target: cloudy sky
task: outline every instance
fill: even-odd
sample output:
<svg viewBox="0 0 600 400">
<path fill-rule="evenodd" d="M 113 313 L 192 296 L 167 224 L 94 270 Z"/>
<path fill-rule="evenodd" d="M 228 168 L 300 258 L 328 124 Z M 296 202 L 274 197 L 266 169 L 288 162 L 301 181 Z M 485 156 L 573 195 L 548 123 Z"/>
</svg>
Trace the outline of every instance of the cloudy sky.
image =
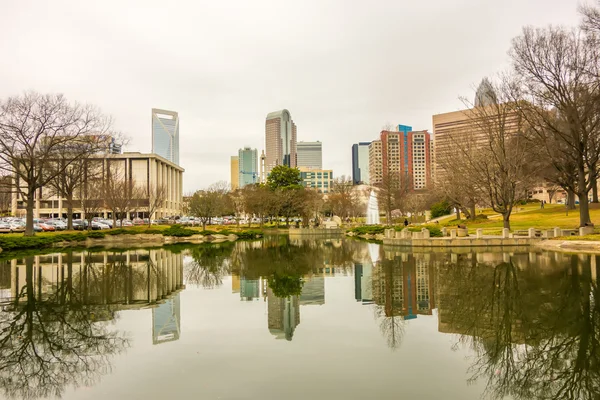
<svg viewBox="0 0 600 400">
<path fill-rule="evenodd" d="M 417 129 L 431 129 L 431 115 L 461 109 L 460 96 L 473 96 L 474 86 L 486 75 L 493 75 L 508 65 L 507 50 L 524 25 L 577 24 L 577 0 L 436 0 L 420 1 L 398 0 L 257 0 L 213 1 L 185 0 L 22 1 L 4 0 L 0 18 L 1 94 L 3 98 L 29 90 L 64 93 L 69 99 L 96 104 L 116 119 L 115 127 L 130 137 L 129 151 L 151 151 L 151 107 L 178 111 L 180 116 L 180 163 L 186 170 L 184 177 L 186 192 L 229 178 L 229 159 L 243 145 L 264 149 L 264 118 L 270 112 L 287 107 L 298 127 L 298 140 L 322 140 L 324 168 L 332 168 L 335 175 L 351 174 L 351 143 L 375 139 L 385 123 L 410 125 Z"/>
</svg>

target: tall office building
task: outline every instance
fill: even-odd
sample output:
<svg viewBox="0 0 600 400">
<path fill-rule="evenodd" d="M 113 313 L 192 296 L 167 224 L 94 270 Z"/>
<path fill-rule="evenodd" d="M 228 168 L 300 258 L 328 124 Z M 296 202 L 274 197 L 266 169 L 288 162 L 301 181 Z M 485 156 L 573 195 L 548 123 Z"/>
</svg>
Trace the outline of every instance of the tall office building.
<svg viewBox="0 0 600 400">
<path fill-rule="evenodd" d="M 258 169 L 258 154 L 257 149 L 252 149 L 248 147 L 239 150 L 238 154 L 239 166 L 238 175 L 239 173 L 239 187 L 241 188 L 249 184 L 259 183 L 260 179 L 260 175 Z"/>
<path fill-rule="evenodd" d="M 230 166 L 231 180 L 231 189 L 234 190 L 238 188 L 239 188 L 239 179 L 240 175 L 239 160 L 239 156 L 231 156 Z"/>
<path fill-rule="evenodd" d="M 297 167 L 297 129 L 288 110 L 284 109 L 279 111 L 269 113 L 266 118 L 265 131 L 265 147 L 266 151 L 265 166 L 265 172 L 267 176 L 273 168 L 278 165 L 286 165 L 293 168 Z"/>
<path fill-rule="evenodd" d="M 314 142 L 304 142 L 302 141 L 297 143 L 297 167 L 302 167 L 316 169 L 322 169 L 322 143 L 318 141 Z"/>
<path fill-rule="evenodd" d="M 166 300 L 155 308 L 152 309 L 153 337 L 153 344 L 160 344 L 165 342 L 178 340 L 180 336 L 180 298 L 178 292 L 174 297 Z"/>
<path fill-rule="evenodd" d="M 267 298 L 268 328 L 271 334 L 275 336 L 278 339 L 285 339 L 291 342 L 295 330 L 300 321 L 299 299 L 298 296 L 290 296 L 286 298 L 280 298 L 275 295 L 270 287 L 267 287 Z"/>
<path fill-rule="evenodd" d="M 432 118 L 434 150 L 433 175 L 436 181 L 441 183 L 446 179 L 446 166 L 456 162 L 457 147 L 459 146 L 466 151 L 476 152 L 486 145 L 487 133 L 483 131 L 483 127 L 472 121 L 479 115 L 471 109 L 433 115 Z M 475 107 L 488 106 L 497 101 L 497 97 L 491 84 L 488 80 L 484 78 L 476 92 L 474 103 Z M 520 125 L 516 111 L 513 115 L 509 115 L 504 122 L 506 131 L 512 130 L 516 134 Z"/>
<path fill-rule="evenodd" d="M 381 184 L 385 176 L 394 176 L 402 184 L 408 184 L 411 189 L 419 190 L 427 188 L 431 183 L 431 167 L 430 134 L 426 131 L 411 131 L 410 127 L 399 125 L 399 131 L 382 131 L 379 140 L 373 141 L 369 147 L 369 157 L 370 183 L 374 185 Z"/>
<path fill-rule="evenodd" d="M 172 162 L 177 165 L 179 165 L 179 120 L 177 112 L 158 109 L 152 109 L 152 152 Z"/>
<path fill-rule="evenodd" d="M 369 173 L 369 146 L 372 142 L 360 142 L 357 144 L 353 144 L 352 149 L 352 174 L 353 184 L 357 185 L 360 184 L 370 184 Z"/>
</svg>

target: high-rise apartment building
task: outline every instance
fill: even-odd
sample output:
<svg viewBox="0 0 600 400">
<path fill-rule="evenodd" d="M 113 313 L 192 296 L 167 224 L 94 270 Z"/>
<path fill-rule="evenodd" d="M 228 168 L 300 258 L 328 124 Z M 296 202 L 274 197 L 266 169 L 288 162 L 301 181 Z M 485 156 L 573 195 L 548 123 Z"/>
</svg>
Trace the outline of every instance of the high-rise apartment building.
<svg viewBox="0 0 600 400">
<path fill-rule="evenodd" d="M 370 143 L 369 148 L 369 174 L 370 184 L 373 185 L 381 184 L 383 180 L 383 174 L 382 151 L 382 140 L 375 140 Z"/>
<path fill-rule="evenodd" d="M 265 147 L 266 151 L 265 164 L 265 172 L 267 176 L 273 168 L 278 165 L 286 165 L 293 168 L 297 167 L 297 129 L 288 110 L 284 109 L 279 111 L 269 113 L 266 118 L 265 131 Z"/>
<path fill-rule="evenodd" d="M 158 109 L 152 109 L 152 153 L 156 154 L 179 166 L 179 120 L 177 112 Z"/>
<path fill-rule="evenodd" d="M 240 172 L 239 163 L 239 156 L 231 156 L 230 166 L 231 182 L 231 189 L 234 190 L 238 188 L 240 183 L 239 180 L 240 175 L 239 170 Z"/>
<path fill-rule="evenodd" d="M 258 154 L 257 149 L 252 149 L 249 147 L 242 148 L 244 149 L 239 149 L 238 153 L 239 167 L 238 171 L 239 177 L 238 181 L 239 183 L 239 187 L 241 188 L 249 184 L 259 183 L 260 177 L 258 169 Z"/>
<path fill-rule="evenodd" d="M 369 147 L 372 142 L 360 142 L 357 144 L 353 144 L 352 149 L 352 174 L 353 184 L 357 185 L 360 184 L 370 184 L 369 173 Z"/>
<path fill-rule="evenodd" d="M 318 141 L 314 142 L 301 142 L 303 141 L 297 143 L 297 167 L 303 167 L 317 169 L 322 169 L 322 143 Z"/>
<path fill-rule="evenodd" d="M 374 185 L 381 184 L 385 176 L 395 177 L 402 184 L 408 184 L 411 189 L 417 190 L 424 189 L 431 184 L 430 157 L 430 134 L 426 131 L 409 131 L 410 127 L 399 125 L 399 131 L 382 131 L 379 140 L 373 141 L 369 147 L 369 158 L 370 184 Z"/>
</svg>

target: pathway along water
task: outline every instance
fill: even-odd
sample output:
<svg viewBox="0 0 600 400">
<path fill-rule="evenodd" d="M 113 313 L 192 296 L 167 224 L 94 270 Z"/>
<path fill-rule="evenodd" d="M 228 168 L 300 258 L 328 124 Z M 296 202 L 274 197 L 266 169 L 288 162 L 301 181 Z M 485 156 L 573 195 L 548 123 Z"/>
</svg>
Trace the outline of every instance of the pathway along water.
<svg viewBox="0 0 600 400">
<path fill-rule="evenodd" d="M 118 251 L 72 251 L 0 261 L 0 397 L 9 398 L 119 399 L 123 398 L 222 399 L 458 399 L 501 398 L 507 394 L 516 399 L 593 399 L 600 391 L 600 322 L 597 256 L 541 252 L 529 249 L 513 253 L 479 252 L 461 249 L 461 253 L 406 252 L 353 240 L 291 241 L 286 237 L 271 237 L 262 241 L 189 246 L 172 251 L 165 249 Z"/>
</svg>

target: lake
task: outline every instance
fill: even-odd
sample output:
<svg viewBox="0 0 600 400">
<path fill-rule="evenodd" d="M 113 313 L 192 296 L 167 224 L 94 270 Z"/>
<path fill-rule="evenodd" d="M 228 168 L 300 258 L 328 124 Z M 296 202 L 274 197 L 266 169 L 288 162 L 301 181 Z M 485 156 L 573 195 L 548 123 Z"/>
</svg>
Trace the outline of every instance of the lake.
<svg viewBox="0 0 600 400">
<path fill-rule="evenodd" d="M 600 267 L 597 256 L 539 252 L 523 248 L 508 251 L 464 249 L 454 252 L 411 251 L 353 240 L 299 241 L 276 235 L 260 241 L 123 250 L 70 250 L 55 254 L 3 256 L 0 267 L 0 398 L 15 399 L 308 399 L 599 399 L 600 389 L 600 316 L 597 277 Z"/>
</svg>

